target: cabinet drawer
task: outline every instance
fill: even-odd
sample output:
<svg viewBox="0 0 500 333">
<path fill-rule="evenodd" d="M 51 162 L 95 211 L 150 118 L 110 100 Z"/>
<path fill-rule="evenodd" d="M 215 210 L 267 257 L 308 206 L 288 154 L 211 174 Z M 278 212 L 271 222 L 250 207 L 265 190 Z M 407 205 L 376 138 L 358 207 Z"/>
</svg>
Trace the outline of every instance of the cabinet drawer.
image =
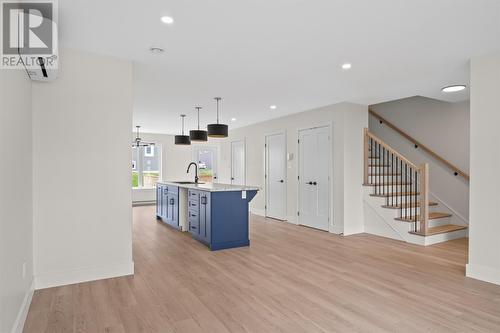
<svg viewBox="0 0 500 333">
<path fill-rule="evenodd" d="M 199 198 L 199 192 L 198 192 L 194 190 L 189 190 L 188 194 L 189 196 L 189 200 L 196 200 L 196 202 Z"/>
<path fill-rule="evenodd" d="M 199 211 L 197 210 L 188 210 L 188 218 L 189 220 L 198 221 L 199 219 Z"/>
<path fill-rule="evenodd" d="M 188 202 L 188 207 L 189 209 L 193 209 L 197 210 L 199 206 L 199 202 L 198 200 L 190 199 Z"/>
<path fill-rule="evenodd" d="M 195 233 L 197 234 L 199 233 L 199 229 L 200 225 L 199 224 L 199 220 L 195 220 L 189 219 L 189 230 L 191 233 Z"/>
</svg>

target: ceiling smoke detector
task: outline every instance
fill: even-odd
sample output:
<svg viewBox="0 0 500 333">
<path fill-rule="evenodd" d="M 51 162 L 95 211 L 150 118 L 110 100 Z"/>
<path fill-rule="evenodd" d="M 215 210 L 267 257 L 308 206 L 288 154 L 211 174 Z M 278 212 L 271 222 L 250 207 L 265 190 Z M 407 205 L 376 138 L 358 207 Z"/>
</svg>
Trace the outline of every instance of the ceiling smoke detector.
<svg viewBox="0 0 500 333">
<path fill-rule="evenodd" d="M 164 52 L 164 49 L 160 47 L 150 47 L 150 51 L 154 54 L 160 54 Z"/>
</svg>

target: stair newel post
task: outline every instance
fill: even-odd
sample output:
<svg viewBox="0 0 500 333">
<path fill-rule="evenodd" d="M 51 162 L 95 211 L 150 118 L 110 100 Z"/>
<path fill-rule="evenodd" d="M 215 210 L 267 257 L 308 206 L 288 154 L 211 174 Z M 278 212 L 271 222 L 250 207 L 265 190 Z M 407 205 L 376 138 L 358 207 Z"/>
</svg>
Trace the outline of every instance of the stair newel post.
<svg viewBox="0 0 500 333">
<path fill-rule="evenodd" d="M 364 184 L 368 184 L 369 182 L 369 143 L 368 128 L 364 128 Z"/>
<path fill-rule="evenodd" d="M 429 163 L 425 163 L 420 166 L 420 171 L 421 175 L 420 180 L 420 233 L 426 234 L 428 233 L 429 207 Z"/>
</svg>

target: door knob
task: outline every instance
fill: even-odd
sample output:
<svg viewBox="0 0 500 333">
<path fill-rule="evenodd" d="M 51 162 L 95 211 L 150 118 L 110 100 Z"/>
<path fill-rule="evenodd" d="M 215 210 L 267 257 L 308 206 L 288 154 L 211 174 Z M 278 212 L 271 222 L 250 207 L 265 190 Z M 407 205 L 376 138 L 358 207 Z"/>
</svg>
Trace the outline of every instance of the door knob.
<svg viewBox="0 0 500 333">
<path fill-rule="evenodd" d="M 309 185 L 313 185 L 313 182 L 308 182 Z"/>
<path fill-rule="evenodd" d="M 284 183 L 284 180 L 281 180 L 278 182 L 283 183 Z"/>
<path fill-rule="evenodd" d="M 313 185 L 317 185 L 317 182 L 313 182 Z"/>
</svg>

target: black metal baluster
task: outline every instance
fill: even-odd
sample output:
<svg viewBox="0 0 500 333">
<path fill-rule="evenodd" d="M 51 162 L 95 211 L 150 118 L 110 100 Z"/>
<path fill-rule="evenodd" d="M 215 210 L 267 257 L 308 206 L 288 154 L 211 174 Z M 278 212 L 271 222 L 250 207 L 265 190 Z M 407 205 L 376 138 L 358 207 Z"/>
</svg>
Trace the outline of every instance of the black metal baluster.
<svg viewBox="0 0 500 333">
<path fill-rule="evenodd" d="M 407 206 L 408 202 L 408 198 L 406 194 L 407 194 L 407 178 L 408 172 L 407 168 L 408 166 L 405 161 L 405 174 L 404 189 L 405 207 L 405 211 L 404 209 L 405 214 L 405 218 L 407 218 L 408 214 Z"/>
<path fill-rule="evenodd" d="M 391 206 L 395 205 L 394 204 L 394 169 L 394 155 L 395 154 L 391 153 L 391 184 L 392 182 L 391 189 Z"/>
<path fill-rule="evenodd" d="M 417 230 L 417 203 L 418 197 L 417 199 L 418 185 L 418 170 L 415 170 L 415 179 L 414 177 L 415 184 L 414 189 L 415 187 L 415 194 L 414 198 L 415 202 L 415 233 Z M 420 214 L 422 214 L 422 211 L 420 211 Z"/>
<path fill-rule="evenodd" d="M 382 194 L 384 195 L 386 194 L 385 183 L 385 179 L 384 175 L 385 171 L 383 171 L 382 174 L 382 180 L 381 178 L 382 184 Z M 385 147 L 382 147 L 382 170 L 385 170 L 385 151 L 386 151 Z"/>
<path fill-rule="evenodd" d="M 400 182 L 399 188 L 400 188 L 398 192 L 399 192 L 398 198 L 400 207 L 400 217 L 403 217 L 402 202 L 402 198 L 400 194 L 402 191 L 402 160 L 399 160 L 399 165 L 400 169 L 399 171 L 401 175 L 400 176 Z"/>
</svg>

